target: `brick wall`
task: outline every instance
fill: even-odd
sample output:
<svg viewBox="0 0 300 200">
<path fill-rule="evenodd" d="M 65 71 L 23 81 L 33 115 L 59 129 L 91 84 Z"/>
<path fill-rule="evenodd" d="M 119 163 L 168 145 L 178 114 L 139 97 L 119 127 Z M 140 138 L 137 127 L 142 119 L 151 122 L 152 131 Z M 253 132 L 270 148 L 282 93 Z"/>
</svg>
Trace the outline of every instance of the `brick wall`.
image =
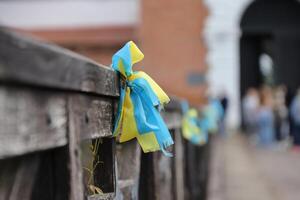
<svg viewBox="0 0 300 200">
<path fill-rule="evenodd" d="M 139 67 L 146 71 L 168 92 L 176 95 L 186 97 L 194 103 L 199 104 L 204 89 L 200 85 L 194 86 L 188 85 L 187 78 L 188 74 L 195 72 L 204 72 L 206 68 L 205 61 L 205 56 L 206 50 L 203 42 L 202 35 L 203 24 L 207 13 L 204 3 L 200 0 L 143 0 L 141 3 L 141 21 L 139 31 L 139 41 L 142 49 L 146 56 L 143 63 L 143 67 Z"/>
<path fill-rule="evenodd" d="M 203 86 L 198 85 L 192 86 L 188 84 L 187 78 L 188 74 L 205 72 L 206 68 L 205 59 L 205 55 L 206 51 L 202 36 L 203 25 L 207 14 L 207 10 L 201 0 L 141 0 L 140 17 L 139 24 L 127 27 L 97 27 L 72 29 L 42 30 L 33 30 L 29 32 L 35 35 L 53 42 L 89 57 L 105 65 L 110 65 L 111 61 L 111 57 L 127 40 L 133 40 L 138 43 L 145 55 L 145 58 L 142 64 L 138 64 L 134 69 L 142 69 L 154 78 L 168 93 L 187 98 L 194 104 L 198 104 L 202 101 L 203 91 Z"/>
</svg>

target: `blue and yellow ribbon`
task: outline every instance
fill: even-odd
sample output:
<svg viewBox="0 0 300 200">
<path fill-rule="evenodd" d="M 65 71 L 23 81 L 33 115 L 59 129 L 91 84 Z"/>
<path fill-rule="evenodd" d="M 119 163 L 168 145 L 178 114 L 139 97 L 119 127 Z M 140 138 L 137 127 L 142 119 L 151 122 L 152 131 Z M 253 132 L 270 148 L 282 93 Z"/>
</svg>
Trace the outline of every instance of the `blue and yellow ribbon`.
<svg viewBox="0 0 300 200">
<path fill-rule="evenodd" d="M 212 133 L 216 133 L 218 131 L 219 123 L 221 119 L 224 115 L 224 111 L 222 106 L 219 100 L 215 99 L 210 99 L 208 103 L 208 105 L 206 105 L 203 111 L 203 114 L 206 121 L 206 124 L 208 132 Z"/>
<path fill-rule="evenodd" d="M 207 143 L 208 139 L 208 137 L 206 121 L 199 119 L 197 110 L 189 107 L 187 102 L 183 102 L 182 104 L 182 108 L 184 115 L 182 125 L 182 133 L 184 138 L 188 140 L 192 143 L 196 145 L 203 145 Z"/>
<path fill-rule="evenodd" d="M 113 134 L 118 137 L 119 142 L 125 142 L 136 138 L 141 146 L 144 152 L 151 152 L 159 150 L 162 150 L 165 155 L 170 156 L 172 155 L 164 150 L 174 143 L 169 131 L 162 118 L 159 112 L 160 108 L 170 101 L 169 97 L 167 95 L 152 78 L 145 73 L 140 71 L 133 71 L 132 66 L 136 63 L 141 61 L 144 57 L 143 53 L 139 49 L 131 40 L 112 57 L 112 66 L 114 70 L 120 73 L 121 78 L 120 99 L 118 111 Z"/>
</svg>

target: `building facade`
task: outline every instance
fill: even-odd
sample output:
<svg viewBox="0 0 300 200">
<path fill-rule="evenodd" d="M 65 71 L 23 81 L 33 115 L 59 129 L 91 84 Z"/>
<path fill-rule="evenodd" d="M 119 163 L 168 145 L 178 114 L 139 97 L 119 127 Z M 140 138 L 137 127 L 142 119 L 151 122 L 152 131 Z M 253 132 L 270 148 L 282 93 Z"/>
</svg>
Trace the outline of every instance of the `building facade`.
<svg viewBox="0 0 300 200">
<path fill-rule="evenodd" d="M 200 105 L 203 93 L 203 84 L 207 67 L 205 61 L 206 50 L 202 34 L 205 19 L 207 15 L 207 10 L 202 1 L 186 0 L 187 1 L 175 0 L 171 3 L 166 0 L 136 0 L 86 1 L 82 0 L 76 1 L 34 1 L 5 1 L 0 3 L 0 23 L 4 25 L 10 26 L 53 42 L 73 50 L 81 54 L 88 56 L 105 65 L 110 65 L 112 54 L 127 41 L 132 40 L 138 43 L 145 55 L 144 63 L 136 65 L 135 69 L 142 70 L 149 74 L 170 94 L 189 99 L 194 105 Z"/>
<path fill-rule="evenodd" d="M 247 87 L 259 87 L 263 82 L 261 77 L 263 72 L 262 67 L 261 58 L 267 54 L 272 60 L 272 64 L 274 68 L 274 84 L 284 84 L 294 90 L 300 85 L 299 79 L 297 75 L 299 70 L 299 58 L 298 54 L 300 47 L 299 31 L 300 9 L 300 2 L 297 0 L 237 0 L 233 1 L 211 0 L 204 0 L 210 12 L 210 14 L 206 22 L 205 31 L 206 44 L 208 49 L 207 61 L 210 68 L 208 75 L 212 91 L 216 94 L 223 90 L 227 91 L 230 101 L 228 124 L 232 127 L 238 127 L 241 120 L 240 110 L 241 104 L 240 100 Z"/>
</svg>

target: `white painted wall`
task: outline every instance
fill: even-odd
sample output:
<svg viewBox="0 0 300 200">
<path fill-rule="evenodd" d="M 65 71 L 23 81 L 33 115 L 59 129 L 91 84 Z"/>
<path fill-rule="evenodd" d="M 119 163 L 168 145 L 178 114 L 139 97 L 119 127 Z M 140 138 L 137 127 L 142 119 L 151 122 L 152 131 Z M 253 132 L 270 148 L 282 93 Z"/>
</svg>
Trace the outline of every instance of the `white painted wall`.
<svg viewBox="0 0 300 200">
<path fill-rule="evenodd" d="M 3 25 L 22 28 L 57 28 L 62 27 L 66 28 L 90 26 L 99 26 L 128 25 L 133 25 L 138 23 L 139 17 L 139 0 L 78 0 L 74 1 L 64 0 L 38 1 L 34 0 L 28 1 L 15 0 L 13 1 L 0 1 L 0 24 Z"/>
<path fill-rule="evenodd" d="M 252 1 L 253 0 L 232 0 L 228 1 L 220 0 L 204 0 L 209 10 L 210 14 L 206 22 L 204 34 L 206 43 L 208 50 L 207 62 L 209 66 L 208 80 L 211 86 L 211 91 L 214 95 L 220 93 L 220 91 L 225 90 L 229 98 L 230 104 L 227 121 L 228 128 L 237 128 L 240 123 L 240 118 L 239 111 L 240 107 L 239 92 L 239 46 L 240 30 L 239 25 L 243 12 Z"/>
</svg>

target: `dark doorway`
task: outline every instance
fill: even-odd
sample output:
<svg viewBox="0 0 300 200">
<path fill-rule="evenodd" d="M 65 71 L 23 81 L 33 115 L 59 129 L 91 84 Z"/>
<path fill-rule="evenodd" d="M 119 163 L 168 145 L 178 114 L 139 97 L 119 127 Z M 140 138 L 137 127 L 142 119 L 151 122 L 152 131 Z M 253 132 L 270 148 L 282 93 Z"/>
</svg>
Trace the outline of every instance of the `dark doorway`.
<svg viewBox="0 0 300 200">
<path fill-rule="evenodd" d="M 240 39 L 240 74 L 241 96 L 243 96 L 249 87 L 258 87 L 263 84 L 274 85 L 284 84 L 294 92 L 300 85 L 300 3 L 295 0 L 255 0 L 245 11 L 240 24 L 242 32 L 242 35 Z"/>
</svg>

